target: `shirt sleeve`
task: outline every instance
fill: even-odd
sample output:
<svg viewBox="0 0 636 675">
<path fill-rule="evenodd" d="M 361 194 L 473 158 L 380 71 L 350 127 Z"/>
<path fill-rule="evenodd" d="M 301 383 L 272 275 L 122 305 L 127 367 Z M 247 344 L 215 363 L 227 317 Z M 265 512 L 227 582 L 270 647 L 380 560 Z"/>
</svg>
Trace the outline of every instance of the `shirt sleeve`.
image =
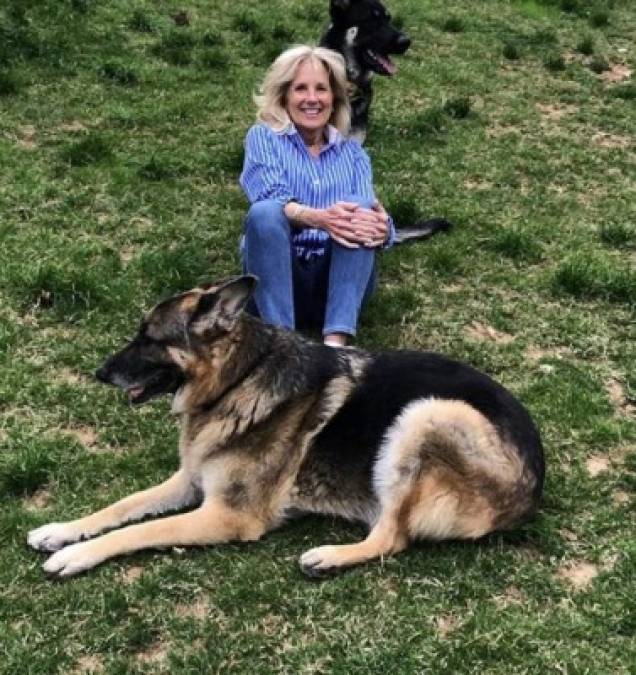
<svg viewBox="0 0 636 675">
<path fill-rule="evenodd" d="M 275 200 L 284 204 L 294 199 L 287 182 L 279 149 L 276 145 L 273 131 L 261 124 L 257 124 L 249 130 L 245 140 L 245 153 L 243 170 L 238 180 L 250 203 L 266 200 Z"/>
<path fill-rule="evenodd" d="M 373 202 L 376 201 L 373 185 L 373 177 L 370 159 L 365 150 L 355 141 L 354 160 L 353 185 L 353 194 L 366 198 Z M 391 247 L 395 240 L 395 223 L 389 214 L 388 223 L 389 230 L 387 239 L 381 248 L 386 249 Z"/>
</svg>

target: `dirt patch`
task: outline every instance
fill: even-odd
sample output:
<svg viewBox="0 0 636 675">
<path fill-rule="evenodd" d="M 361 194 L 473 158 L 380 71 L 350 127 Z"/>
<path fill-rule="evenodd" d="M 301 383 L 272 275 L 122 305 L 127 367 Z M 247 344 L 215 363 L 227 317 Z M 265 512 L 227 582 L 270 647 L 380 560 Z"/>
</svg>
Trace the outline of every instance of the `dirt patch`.
<svg viewBox="0 0 636 675">
<path fill-rule="evenodd" d="M 556 577 L 571 586 L 574 591 L 581 591 L 587 589 L 596 577 L 599 571 L 597 566 L 584 561 L 578 561 L 576 562 L 569 562 L 564 564 L 557 570 Z"/>
<path fill-rule="evenodd" d="M 537 103 L 536 108 L 546 120 L 553 121 L 559 121 L 563 116 L 570 115 L 578 111 L 578 107 L 571 105 L 564 105 L 560 106 L 552 104 L 541 104 Z"/>
<path fill-rule="evenodd" d="M 620 507 L 625 506 L 631 503 L 632 498 L 630 494 L 622 490 L 615 490 L 612 496 L 612 500 L 615 506 Z"/>
<path fill-rule="evenodd" d="M 626 394 L 622 383 L 615 375 L 606 382 L 606 389 L 610 402 L 617 412 L 624 415 L 630 415 L 636 413 L 636 406 L 629 401 Z"/>
<path fill-rule="evenodd" d="M 152 219 L 145 217 L 141 216 L 137 216 L 130 219 L 130 224 L 135 226 L 137 230 L 142 232 L 146 231 L 150 229 L 154 226 Z"/>
<path fill-rule="evenodd" d="M 143 574 L 144 568 L 140 566 L 131 566 L 126 569 L 122 574 L 122 581 L 126 584 L 131 584 L 137 581 Z"/>
<path fill-rule="evenodd" d="M 27 150 L 34 150 L 37 146 L 36 138 L 37 136 L 37 129 L 31 125 L 26 125 L 18 128 L 18 137 L 16 144 L 20 147 Z"/>
<path fill-rule="evenodd" d="M 39 489 L 32 495 L 23 499 L 23 507 L 30 511 L 38 511 L 46 508 L 50 502 L 52 494 L 49 488 L 44 487 Z"/>
<path fill-rule="evenodd" d="M 79 133 L 88 131 L 88 127 L 83 123 L 78 120 L 73 120 L 73 121 L 60 124 L 58 129 L 65 132 L 74 133 Z"/>
<path fill-rule="evenodd" d="M 600 78 L 605 81 L 613 83 L 616 82 L 621 82 L 630 78 L 632 74 L 632 70 L 624 64 L 615 64 L 610 67 L 610 69 L 601 73 Z"/>
<path fill-rule="evenodd" d="M 586 461 L 586 468 L 590 477 L 595 477 L 602 473 L 607 472 L 610 468 L 610 458 L 605 455 L 596 455 L 589 457 Z"/>
<path fill-rule="evenodd" d="M 203 620 L 208 616 L 209 610 L 207 602 L 202 599 L 191 604 L 180 604 L 175 607 L 175 614 L 180 618 L 192 618 L 198 620 Z"/>
<path fill-rule="evenodd" d="M 508 125 L 494 124 L 494 125 L 486 129 L 486 135 L 489 137 L 493 137 L 495 138 L 508 135 L 515 135 L 519 136 L 522 132 L 519 128 L 512 125 Z"/>
<path fill-rule="evenodd" d="M 570 350 L 564 347 L 545 348 L 541 348 L 534 346 L 529 346 L 526 350 L 525 354 L 528 361 L 536 362 L 546 358 L 560 359 L 567 355 L 571 354 Z"/>
<path fill-rule="evenodd" d="M 79 372 L 66 367 L 64 367 L 55 371 L 55 378 L 59 381 L 65 384 L 73 385 L 77 385 L 86 381 L 86 376 Z"/>
<path fill-rule="evenodd" d="M 167 663 L 168 657 L 169 645 L 163 642 L 157 642 L 146 650 L 137 654 L 135 659 L 142 664 L 149 665 L 156 667 L 161 667 Z"/>
<path fill-rule="evenodd" d="M 454 615 L 450 614 L 446 614 L 434 618 L 435 629 L 440 637 L 445 638 L 457 629 L 461 624 L 460 619 Z"/>
<path fill-rule="evenodd" d="M 515 340 L 514 336 L 498 330 L 486 324 L 474 321 L 464 328 L 464 333 L 471 338 L 480 341 L 488 341 L 500 344 L 507 344 Z"/>
<path fill-rule="evenodd" d="M 86 448 L 94 448 L 97 444 L 98 436 L 95 430 L 86 426 L 76 428 L 64 429 L 62 433 L 73 437 Z"/>
<path fill-rule="evenodd" d="M 93 655 L 86 655 L 79 658 L 76 663 L 75 667 L 71 672 L 72 675 L 79 675 L 104 673 L 105 668 L 102 660 L 100 657 Z"/>
<path fill-rule="evenodd" d="M 457 284 L 449 284 L 441 286 L 441 290 L 445 293 L 452 294 L 461 292 L 465 290 L 464 286 Z"/>
<path fill-rule="evenodd" d="M 120 260 L 125 264 L 129 263 L 136 255 L 136 249 L 132 247 L 125 247 L 120 250 L 119 253 Z"/>
<path fill-rule="evenodd" d="M 505 590 L 503 594 L 496 595 L 493 599 L 498 608 L 503 609 L 512 605 L 520 605 L 526 603 L 526 598 L 523 592 L 516 587 L 512 586 Z"/>
<path fill-rule="evenodd" d="M 577 542 L 579 541 L 579 537 L 577 533 L 573 531 L 566 528 L 563 528 L 558 531 L 562 538 L 571 543 Z"/>
<path fill-rule="evenodd" d="M 489 190 L 493 188 L 493 183 L 489 181 L 485 180 L 473 179 L 468 179 L 463 182 L 463 186 L 468 190 L 481 191 Z"/>
<path fill-rule="evenodd" d="M 629 148 L 633 143 L 633 138 L 629 136 L 624 136 L 616 135 L 605 132 L 598 132 L 592 136 L 592 141 L 602 148 Z"/>
</svg>

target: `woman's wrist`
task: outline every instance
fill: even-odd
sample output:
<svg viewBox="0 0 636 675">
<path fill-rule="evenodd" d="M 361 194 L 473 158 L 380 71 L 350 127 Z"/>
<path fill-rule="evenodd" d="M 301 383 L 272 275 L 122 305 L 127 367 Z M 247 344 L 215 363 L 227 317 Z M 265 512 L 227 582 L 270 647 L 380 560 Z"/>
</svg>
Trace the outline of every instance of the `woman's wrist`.
<svg viewBox="0 0 636 675">
<path fill-rule="evenodd" d="M 317 221 L 318 210 L 297 202 L 288 202 L 285 207 L 285 214 L 292 223 L 297 226 L 322 227 Z"/>
</svg>

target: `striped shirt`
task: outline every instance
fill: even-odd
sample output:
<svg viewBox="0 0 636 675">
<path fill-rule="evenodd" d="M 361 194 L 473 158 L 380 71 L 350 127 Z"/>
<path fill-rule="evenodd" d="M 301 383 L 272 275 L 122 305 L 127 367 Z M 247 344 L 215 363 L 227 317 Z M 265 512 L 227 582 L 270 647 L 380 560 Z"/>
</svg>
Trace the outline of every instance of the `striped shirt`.
<svg viewBox="0 0 636 675">
<path fill-rule="evenodd" d="M 245 156 L 243 169 L 239 181 L 250 203 L 266 200 L 275 200 L 283 204 L 293 201 L 315 208 L 323 209 L 353 196 L 375 202 L 370 159 L 357 140 L 346 139 L 332 126 L 328 126 L 328 140 L 317 157 L 312 156 L 296 128 L 291 124 L 279 133 L 263 123 L 258 123 L 249 129 L 245 142 Z M 297 256 L 308 259 L 314 256 L 323 256 L 330 236 L 324 229 L 308 228 L 294 228 L 292 235 L 293 246 Z M 384 248 L 391 245 L 395 235 L 393 222 L 389 218 L 389 236 Z"/>
</svg>

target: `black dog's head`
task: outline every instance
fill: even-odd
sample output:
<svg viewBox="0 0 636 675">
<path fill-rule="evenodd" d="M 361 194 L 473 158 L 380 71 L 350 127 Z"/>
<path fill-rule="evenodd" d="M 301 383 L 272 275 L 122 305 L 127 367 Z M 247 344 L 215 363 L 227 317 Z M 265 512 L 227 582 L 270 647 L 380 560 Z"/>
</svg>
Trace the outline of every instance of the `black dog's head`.
<svg viewBox="0 0 636 675">
<path fill-rule="evenodd" d="M 142 322 L 137 334 L 123 349 L 111 356 L 97 372 L 96 376 L 100 381 L 120 387 L 127 392 L 130 402 L 137 405 L 162 394 L 174 393 L 188 380 L 188 371 L 197 368 L 197 363 L 205 361 L 204 356 L 206 346 L 230 332 L 234 327 L 239 316 L 256 285 L 256 278 L 250 275 L 217 284 L 208 284 L 165 300 L 151 310 Z"/>
<path fill-rule="evenodd" d="M 397 67 L 388 56 L 392 54 L 404 54 L 412 43 L 407 35 L 397 29 L 391 22 L 391 17 L 380 0 L 330 0 L 330 12 L 332 23 L 330 30 L 342 36 L 345 44 L 336 46 L 344 55 L 349 69 L 352 67 L 351 56 L 356 60 L 360 70 L 369 70 L 381 75 L 390 76 L 397 72 Z"/>
</svg>

